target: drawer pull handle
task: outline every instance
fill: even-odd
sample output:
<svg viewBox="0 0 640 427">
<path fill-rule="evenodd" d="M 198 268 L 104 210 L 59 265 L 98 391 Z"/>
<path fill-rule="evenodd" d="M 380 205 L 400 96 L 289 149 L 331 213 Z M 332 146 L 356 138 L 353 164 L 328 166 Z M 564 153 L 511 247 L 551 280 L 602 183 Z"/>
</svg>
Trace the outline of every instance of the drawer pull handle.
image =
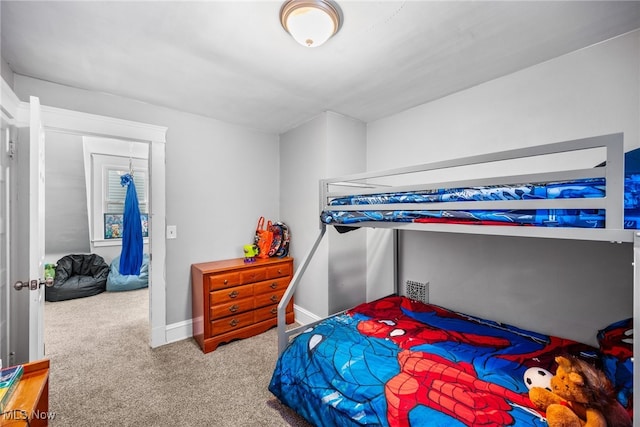
<svg viewBox="0 0 640 427">
<path fill-rule="evenodd" d="M 229 322 L 230 326 L 234 327 L 238 325 L 239 321 L 237 319 L 233 319 Z"/>
<path fill-rule="evenodd" d="M 273 282 L 270 286 L 272 289 L 276 289 L 278 286 L 277 282 Z"/>
<path fill-rule="evenodd" d="M 223 283 L 225 284 L 223 285 L 227 285 L 228 283 L 228 279 L 225 279 Z"/>
<path fill-rule="evenodd" d="M 274 307 L 271 309 L 271 313 L 273 314 L 277 314 L 277 309 L 278 308 Z"/>
<path fill-rule="evenodd" d="M 279 299 L 277 295 L 272 295 L 270 299 L 271 299 L 271 301 L 275 303 L 276 302 L 278 302 L 278 298 Z"/>
<path fill-rule="evenodd" d="M 230 312 L 234 312 L 238 311 L 239 307 L 239 306 L 234 304 L 230 308 L 229 306 L 229 310 Z"/>
<path fill-rule="evenodd" d="M 233 291 L 228 294 L 228 296 L 231 298 L 236 298 L 238 295 L 239 294 L 238 291 Z"/>
<path fill-rule="evenodd" d="M 278 274 L 282 274 L 282 270 L 280 269 L 278 269 L 277 272 Z"/>
</svg>

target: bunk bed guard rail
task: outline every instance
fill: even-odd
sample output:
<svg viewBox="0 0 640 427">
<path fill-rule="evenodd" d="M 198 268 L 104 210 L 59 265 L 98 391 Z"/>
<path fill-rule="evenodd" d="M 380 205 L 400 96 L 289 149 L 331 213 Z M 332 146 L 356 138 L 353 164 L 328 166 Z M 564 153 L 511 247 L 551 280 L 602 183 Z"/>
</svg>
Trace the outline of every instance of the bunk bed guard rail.
<svg viewBox="0 0 640 427">
<path fill-rule="evenodd" d="M 351 227 L 370 227 L 504 235 L 632 242 L 633 234 L 624 228 L 624 157 L 623 134 L 618 133 L 485 154 L 477 155 L 375 172 L 370 172 L 320 180 L 320 214 L 341 211 L 387 211 L 454 210 L 525 210 L 548 209 L 602 209 L 605 213 L 605 227 L 598 229 L 579 229 L 560 227 L 506 227 L 451 224 L 430 224 L 410 222 L 400 222 L 364 221 L 347 225 Z M 463 201 L 418 203 L 360 204 L 343 203 L 337 206 L 331 204 L 332 199 L 381 194 L 415 192 L 431 192 L 446 188 L 463 188 L 528 183 L 542 183 L 588 179 L 604 177 L 606 196 L 599 198 L 579 198 Z M 604 149 L 604 166 L 576 169 L 570 157 L 555 171 L 503 176 L 472 177 L 468 179 L 431 182 L 422 182 L 399 185 L 392 183 L 400 177 L 406 177 L 405 182 L 412 176 L 423 179 L 419 174 L 436 171 L 444 172 L 468 167 L 467 175 L 474 173 L 470 166 L 485 166 L 484 172 L 492 163 L 568 153 L 579 157 L 582 151 Z"/>
</svg>

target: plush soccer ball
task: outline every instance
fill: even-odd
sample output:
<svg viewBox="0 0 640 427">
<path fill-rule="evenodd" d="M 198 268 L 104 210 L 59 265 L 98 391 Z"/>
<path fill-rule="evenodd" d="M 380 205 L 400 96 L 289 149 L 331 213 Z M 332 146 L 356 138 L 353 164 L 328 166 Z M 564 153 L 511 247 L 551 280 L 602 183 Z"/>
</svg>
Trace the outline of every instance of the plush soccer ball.
<svg viewBox="0 0 640 427">
<path fill-rule="evenodd" d="M 545 369 L 540 367 L 533 367 L 526 370 L 524 376 L 524 381 L 526 386 L 529 390 L 535 387 L 539 387 L 551 391 L 551 379 L 553 376 L 553 374 Z"/>
</svg>

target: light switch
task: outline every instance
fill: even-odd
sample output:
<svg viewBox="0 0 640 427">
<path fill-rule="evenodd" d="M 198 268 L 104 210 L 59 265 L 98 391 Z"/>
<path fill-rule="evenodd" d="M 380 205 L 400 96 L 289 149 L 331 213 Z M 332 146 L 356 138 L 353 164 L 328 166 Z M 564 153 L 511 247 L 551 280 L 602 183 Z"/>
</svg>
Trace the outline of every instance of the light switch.
<svg viewBox="0 0 640 427">
<path fill-rule="evenodd" d="M 166 228 L 166 238 L 169 239 L 176 239 L 177 237 L 177 226 L 175 225 L 168 225 Z"/>
</svg>

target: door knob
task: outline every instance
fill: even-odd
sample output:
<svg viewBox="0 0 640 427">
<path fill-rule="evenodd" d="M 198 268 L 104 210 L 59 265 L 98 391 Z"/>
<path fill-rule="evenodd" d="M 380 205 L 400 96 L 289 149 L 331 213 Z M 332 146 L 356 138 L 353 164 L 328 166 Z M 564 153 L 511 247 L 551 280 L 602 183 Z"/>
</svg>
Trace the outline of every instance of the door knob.
<svg viewBox="0 0 640 427">
<path fill-rule="evenodd" d="M 53 286 L 53 278 L 48 278 L 43 281 L 39 280 L 23 281 L 16 281 L 14 284 L 14 290 L 20 290 L 24 288 L 28 288 L 32 290 L 37 290 L 41 286 L 45 285 L 45 286 L 49 287 Z"/>
</svg>

